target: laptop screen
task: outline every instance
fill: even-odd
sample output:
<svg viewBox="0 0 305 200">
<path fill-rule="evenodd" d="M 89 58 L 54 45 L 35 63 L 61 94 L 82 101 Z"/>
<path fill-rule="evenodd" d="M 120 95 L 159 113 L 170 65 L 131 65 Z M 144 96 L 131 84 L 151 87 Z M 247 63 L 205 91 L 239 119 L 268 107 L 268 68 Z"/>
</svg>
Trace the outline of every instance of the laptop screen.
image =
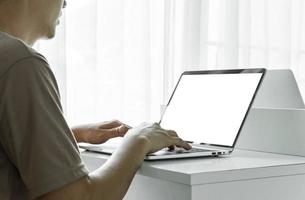
<svg viewBox="0 0 305 200">
<path fill-rule="evenodd" d="M 225 70 L 207 71 L 185 72 L 182 74 L 174 91 L 161 120 L 161 126 L 166 129 L 172 129 L 176 131 L 180 137 L 187 141 L 191 141 L 195 143 L 201 143 L 218 145 L 222 146 L 233 147 L 242 126 L 243 122 L 263 76 L 265 69 L 248 69 L 246 70 Z"/>
</svg>

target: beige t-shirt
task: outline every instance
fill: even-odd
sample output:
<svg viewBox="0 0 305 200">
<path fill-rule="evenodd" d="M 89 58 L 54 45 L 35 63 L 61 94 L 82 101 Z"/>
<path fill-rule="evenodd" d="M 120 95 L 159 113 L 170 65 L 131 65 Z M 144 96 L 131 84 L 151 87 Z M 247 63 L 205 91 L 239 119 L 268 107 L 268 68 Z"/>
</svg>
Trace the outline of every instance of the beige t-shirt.
<svg viewBox="0 0 305 200">
<path fill-rule="evenodd" d="M 76 141 L 63 116 L 57 84 L 53 74 L 45 58 L 19 40 L 0 31 L 0 200 L 25 199 L 32 199 L 72 182 L 88 174 L 88 172 L 81 160 Z"/>
</svg>

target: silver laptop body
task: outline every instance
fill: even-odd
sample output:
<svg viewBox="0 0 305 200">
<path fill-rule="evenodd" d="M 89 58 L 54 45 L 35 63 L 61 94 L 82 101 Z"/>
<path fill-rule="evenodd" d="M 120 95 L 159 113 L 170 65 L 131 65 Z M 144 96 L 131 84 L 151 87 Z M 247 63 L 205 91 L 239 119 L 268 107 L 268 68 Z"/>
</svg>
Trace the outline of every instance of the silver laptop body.
<svg viewBox="0 0 305 200">
<path fill-rule="evenodd" d="M 192 145 L 193 149 L 187 151 L 183 149 L 177 148 L 173 151 L 168 151 L 167 148 L 146 156 L 145 160 L 155 160 L 187 158 L 226 155 L 232 152 L 257 92 L 263 79 L 266 69 L 258 68 L 260 69 L 241 69 L 221 70 L 187 71 L 182 73 L 162 116 L 160 122 L 162 128 L 175 130 L 181 138 L 187 141 Z M 115 147 L 105 144 L 103 145 L 79 145 L 83 148 L 92 151 L 109 154 L 113 153 Z"/>
</svg>

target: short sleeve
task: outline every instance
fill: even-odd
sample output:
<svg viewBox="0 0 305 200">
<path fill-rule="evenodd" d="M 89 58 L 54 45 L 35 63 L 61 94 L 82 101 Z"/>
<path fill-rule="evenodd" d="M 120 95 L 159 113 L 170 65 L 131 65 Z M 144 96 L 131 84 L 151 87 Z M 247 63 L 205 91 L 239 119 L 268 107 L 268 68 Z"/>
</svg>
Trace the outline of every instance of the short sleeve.
<svg viewBox="0 0 305 200">
<path fill-rule="evenodd" d="M 1 126 L 4 127 L 0 140 L 5 152 L 20 174 L 21 177 L 30 194 L 31 198 L 35 198 L 53 190 L 59 188 L 88 174 L 88 172 L 81 160 L 76 141 L 69 127 L 66 122 L 62 113 L 58 90 L 55 79 L 45 60 L 34 56 L 18 61 L 3 78 L 5 83 L 1 108 Z"/>
</svg>

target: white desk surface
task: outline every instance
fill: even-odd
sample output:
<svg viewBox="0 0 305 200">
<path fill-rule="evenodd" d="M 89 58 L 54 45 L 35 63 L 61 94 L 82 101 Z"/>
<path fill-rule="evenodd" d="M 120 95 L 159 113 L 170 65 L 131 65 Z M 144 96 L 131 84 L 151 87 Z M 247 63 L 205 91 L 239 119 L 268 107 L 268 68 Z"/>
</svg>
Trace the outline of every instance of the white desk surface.
<svg viewBox="0 0 305 200">
<path fill-rule="evenodd" d="M 293 156 L 243 150 L 236 150 L 229 156 L 210 158 L 198 158 L 175 160 L 153 161 L 145 161 L 139 170 L 138 175 L 146 176 L 168 181 L 189 185 L 198 185 L 210 183 L 215 183 L 232 181 L 245 180 L 294 175 L 305 174 L 305 157 Z M 109 156 L 97 153 L 82 151 L 81 155 L 88 168 L 94 169 L 106 161 Z"/>
</svg>

